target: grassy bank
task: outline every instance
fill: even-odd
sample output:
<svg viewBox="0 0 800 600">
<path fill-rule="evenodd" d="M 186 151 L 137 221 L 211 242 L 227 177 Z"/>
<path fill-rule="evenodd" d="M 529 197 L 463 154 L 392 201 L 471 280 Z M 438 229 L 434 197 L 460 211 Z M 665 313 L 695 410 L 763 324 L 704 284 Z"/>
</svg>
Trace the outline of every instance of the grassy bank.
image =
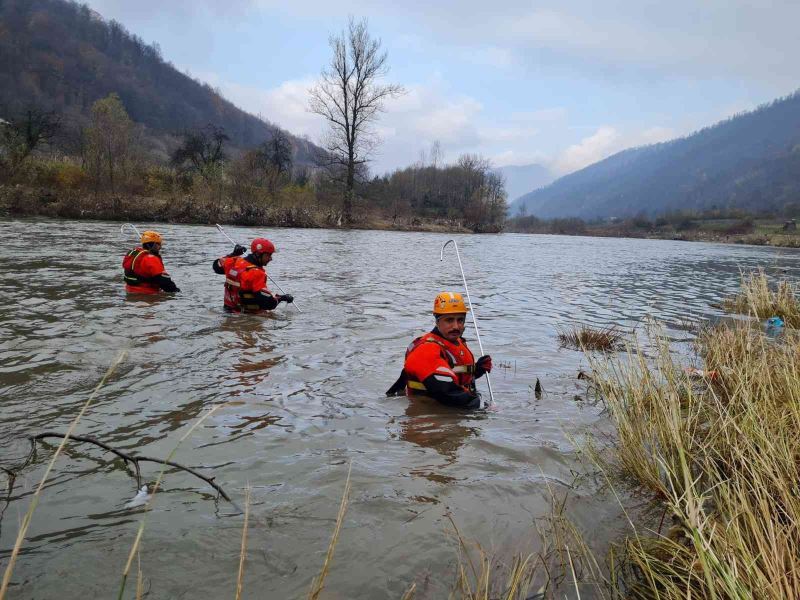
<svg viewBox="0 0 800 600">
<path fill-rule="evenodd" d="M 648 598 L 800 598 L 800 487 L 800 339 L 792 328 L 776 339 L 765 336 L 758 320 L 720 326 L 701 333 L 696 342 L 700 371 L 688 371 L 677 361 L 665 339 L 653 335 L 649 349 L 631 348 L 624 360 L 593 359 L 597 383 L 617 429 L 616 440 L 598 462 L 608 474 L 619 476 L 655 503 L 662 516 L 658 523 L 633 525 L 631 533 L 616 547 L 609 580 L 613 597 Z M 759 315 L 766 300 L 788 302 L 785 284 L 771 293 L 762 274 L 745 279 L 741 296 L 753 303 L 744 311 Z"/>
</svg>

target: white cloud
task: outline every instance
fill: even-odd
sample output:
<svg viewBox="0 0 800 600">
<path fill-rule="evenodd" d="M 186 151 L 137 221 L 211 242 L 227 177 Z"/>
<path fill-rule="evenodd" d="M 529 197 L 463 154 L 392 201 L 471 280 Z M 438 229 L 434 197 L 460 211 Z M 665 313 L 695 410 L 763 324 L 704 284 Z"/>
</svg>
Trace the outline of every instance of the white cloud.
<svg viewBox="0 0 800 600">
<path fill-rule="evenodd" d="M 244 110 L 267 120 L 296 135 L 302 136 L 306 135 L 314 139 L 319 139 L 324 131 L 325 125 L 321 117 L 307 111 L 309 95 L 308 90 L 316 84 L 316 78 L 309 76 L 303 78 L 285 81 L 275 88 L 263 89 L 224 80 L 214 73 L 196 72 L 192 75 L 219 89 L 223 96 Z"/>
<path fill-rule="evenodd" d="M 489 66 L 498 69 L 509 69 L 517 64 L 517 58 L 513 50 L 506 47 L 492 46 L 466 49 L 463 54 L 471 61 L 475 63 Z"/>
<path fill-rule="evenodd" d="M 606 125 L 600 127 L 591 135 L 568 147 L 552 160 L 550 168 L 561 176 L 583 168 L 627 148 L 661 142 L 674 138 L 676 133 L 668 128 L 657 126 L 640 131 L 624 134 L 614 127 Z"/>
<path fill-rule="evenodd" d="M 620 148 L 622 135 L 614 128 L 609 126 L 601 126 L 596 132 L 564 150 L 553 162 L 552 169 L 559 174 L 565 174 L 577 170 L 608 156 Z"/>
</svg>

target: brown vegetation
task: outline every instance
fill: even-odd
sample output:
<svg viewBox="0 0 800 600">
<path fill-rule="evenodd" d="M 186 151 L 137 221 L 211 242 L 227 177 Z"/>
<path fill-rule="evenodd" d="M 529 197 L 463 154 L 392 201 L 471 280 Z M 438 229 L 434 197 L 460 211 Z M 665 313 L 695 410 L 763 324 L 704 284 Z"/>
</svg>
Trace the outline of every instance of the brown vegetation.
<svg viewBox="0 0 800 600">
<path fill-rule="evenodd" d="M 528 215 L 519 215 L 507 221 L 505 229 L 512 232 L 569 235 L 585 235 L 601 237 L 619 237 L 716 242 L 787 247 L 800 247 L 800 234 L 794 229 L 786 227 L 785 217 L 794 215 L 800 209 L 799 205 L 789 205 L 785 214 L 750 214 L 738 209 L 726 210 L 712 210 L 703 212 L 681 211 L 664 214 L 653 218 L 643 215 L 625 219 L 586 220 L 579 218 L 542 219 Z"/>
<path fill-rule="evenodd" d="M 633 530 L 617 549 L 612 575 L 619 591 L 632 598 L 800 598 L 800 496 L 797 491 L 800 463 L 800 437 L 796 436 L 800 415 L 800 348 L 795 337 L 780 344 L 766 339 L 757 326 L 741 324 L 706 331 L 697 342 L 708 378 L 697 382 L 677 364 L 665 339 L 653 337 L 656 359 L 651 362 L 640 348 L 632 348 L 626 361 L 594 362 L 598 382 L 618 431 L 612 459 L 601 464 L 611 472 L 618 471 L 648 493 L 663 507 L 667 530 Z"/>
<path fill-rule="evenodd" d="M 582 324 L 580 325 L 573 325 L 568 328 L 559 329 L 558 338 L 562 346 L 569 346 L 577 349 L 593 351 L 611 351 L 619 349 L 622 336 L 622 333 L 617 330 L 615 326 L 611 326 L 606 328 L 594 328 L 588 325 Z"/>
<path fill-rule="evenodd" d="M 787 280 L 778 280 L 775 286 L 770 286 L 769 280 L 763 269 L 742 276 L 740 292 L 734 297 L 723 302 L 723 308 L 730 312 L 746 314 L 762 319 L 766 319 L 775 316 L 780 317 L 788 327 L 800 328 L 800 306 L 793 287 Z"/>
</svg>

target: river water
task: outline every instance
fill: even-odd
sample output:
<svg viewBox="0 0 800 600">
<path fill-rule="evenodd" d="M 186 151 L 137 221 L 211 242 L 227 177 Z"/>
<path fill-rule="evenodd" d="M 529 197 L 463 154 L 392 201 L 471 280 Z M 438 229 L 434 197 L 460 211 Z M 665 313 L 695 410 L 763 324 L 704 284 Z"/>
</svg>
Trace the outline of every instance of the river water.
<svg viewBox="0 0 800 600">
<path fill-rule="evenodd" d="M 578 351 L 558 347 L 557 328 L 575 322 L 632 329 L 651 315 L 679 339 L 686 321 L 721 314 L 709 305 L 736 290 L 740 271 L 760 267 L 793 276 L 800 272 L 800 253 L 790 250 L 680 242 L 529 235 L 457 236 L 486 351 L 494 357 L 493 385 L 498 411 L 469 415 L 383 396 L 398 374 L 408 342 L 433 326 L 429 311 L 436 292 L 463 288 L 452 246 L 440 263 L 440 247 L 449 236 L 427 233 L 229 228 L 232 237 L 245 241 L 264 234 L 279 247 L 269 271 L 296 298 L 303 314 L 284 304 L 268 317 L 229 315 L 222 311 L 222 280 L 211 271 L 211 261 L 231 248 L 213 227 L 162 225 L 165 264 L 183 293 L 156 301 L 126 299 L 121 282 L 121 256 L 134 245 L 121 236 L 117 222 L 0 221 L 0 465 L 10 467 L 24 460 L 29 447 L 25 436 L 51 430 L 63 432 L 121 350 L 128 352 L 75 431 L 129 452 L 165 457 L 204 410 L 226 402 L 179 447 L 174 460 L 213 476 L 241 507 L 245 485 L 252 485 L 248 559 L 244 580 L 244 598 L 303 598 L 323 562 L 349 468 L 352 464 L 351 500 L 323 598 L 397 598 L 416 581 L 418 598 L 446 598 L 456 560 L 448 512 L 466 537 L 500 552 L 538 548 L 531 523 L 550 511 L 551 492 L 569 493 L 571 512 L 593 542 L 611 537 L 621 527 L 619 507 L 592 483 L 575 478 L 583 471 L 571 439 L 607 426 L 601 406 L 587 400 L 576 374 L 587 362 Z M 97 447 L 73 443 L 58 461 L 37 510 L 13 578 L 12 598 L 117 597 L 122 570 L 144 510 L 124 506 L 137 493 L 134 479 Z M 169 472 L 147 520 L 140 562 L 149 598 L 233 598 L 244 516 L 202 481 L 182 472 Z M 42 444 L 36 461 L 20 474 L 8 503 L 1 499 L 0 569 L 4 569 L 32 488 L 41 477 L 55 446 Z M 143 464 L 143 477 L 155 480 L 159 465 Z M 545 389 L 540 399 L 532 391 L 537 377 Z M 471 324 L 465 335 L 478 354 Z"/>
</svg>

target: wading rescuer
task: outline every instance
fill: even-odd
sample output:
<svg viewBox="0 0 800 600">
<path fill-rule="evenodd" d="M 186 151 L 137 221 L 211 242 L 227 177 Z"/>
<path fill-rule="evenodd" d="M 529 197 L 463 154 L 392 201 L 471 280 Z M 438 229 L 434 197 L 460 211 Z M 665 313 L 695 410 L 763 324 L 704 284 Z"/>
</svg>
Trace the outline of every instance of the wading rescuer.
<svg viewBox="0 0 800 600">
<path fill-rule="evenodd" d="M 123 260 L 124 278 L 127 293 L 146 294 L 157 294 L 161 292 L 179 292 L 179 289 L 165 270 L 160 252 L 162 244 L 162 236 L 154 231 L 146 231 L 141 234 L 141 246 L 137 247 L 128 253 Z"/>
<path fill-rule="evenodd" d="M 280 301 L 289 303 L 293 302 L 293 295 L 273 295 L 267 287 L 267 275 L 264 267 L 272 260 L 272 256 L 276 251 L 273 243 L 266 238 L 255 238 L 251 244 L 251 253 L 245 257 L 241 257 L 246 251 L 245 247 L 237 244 L 232 253 L 213 262 L 212 267 L 214 272 L 225 275 L 224 306 L 226 310 L 234 312 L 256 312 L 275 309 Z"/>
<path fill-rule="evenodd" d="M 393 386 L 386 392 L 388 396 L 401 394 L 404 388 L 408 396 L 422 395 L 430 397 L 448 406 L 472 409 L 481 408 L 481 398 L 475 387 L 475 380 L 492 370 L 491 356 L 481 356 L 477 361 L 463 339 L 467 309 L 461 294 L 452 292 L 441 292 L 434 301 L 433 312 L 436 324 L 432 331 L 414 340 L 407 349 L 403 371 Z"/>
</svg>

